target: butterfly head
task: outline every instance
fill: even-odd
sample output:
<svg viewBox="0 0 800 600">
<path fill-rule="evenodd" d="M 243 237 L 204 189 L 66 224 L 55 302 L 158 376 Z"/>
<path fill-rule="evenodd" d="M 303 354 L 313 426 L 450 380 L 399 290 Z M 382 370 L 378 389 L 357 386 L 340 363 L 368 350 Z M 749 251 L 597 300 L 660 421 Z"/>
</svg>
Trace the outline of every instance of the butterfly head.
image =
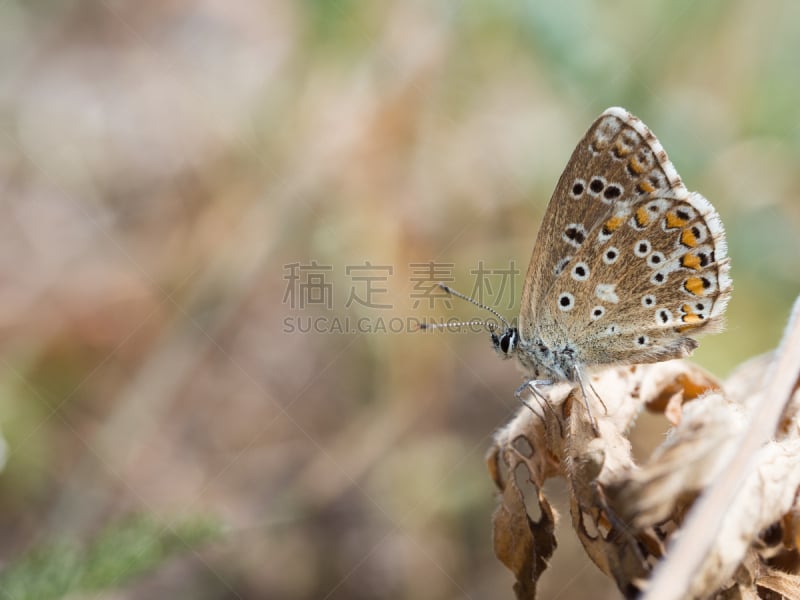
<svg viewBox="0 0 800 600">
<path fill-rule="evenodd" d="M 495 350 L 502 358 L 507 359 L 512 357 L 518 347 L 519 337 L 518 329 L 515 327 L 506 327 L 500 334 L 494 329 L 490 330 L 493 346 Z"/>
<path fill-rule="evenodd" d="M 510 358 L 517 352 L 520 339 L 518 328 L 514 327 L 495 309 L 457 291 L 442 283 L 438 286 L 447 293 L 454 296 L 469 302 L 491 313 L 502 323 L 503 327 L 502 332 L 498 333 L 500 331 L 494 323 L 477 321 L 484 325 L 490 333 L 494 349 L 502 358 L 506 359 Z"/>
</svg>

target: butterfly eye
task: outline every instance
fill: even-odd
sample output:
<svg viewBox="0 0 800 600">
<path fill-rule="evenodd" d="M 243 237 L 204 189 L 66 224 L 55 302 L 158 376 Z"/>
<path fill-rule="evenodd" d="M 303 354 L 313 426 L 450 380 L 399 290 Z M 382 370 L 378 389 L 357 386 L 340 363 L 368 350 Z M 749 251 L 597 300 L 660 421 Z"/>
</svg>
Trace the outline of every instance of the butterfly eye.
<svg viewBox="0 0 800 600">
<path fill-rule="evenodd" d="M 512 328 L 513 329 L 508 329 L 504 332 L 499 341 L 499 345 L 501 350 L 504 354 L 507 354 L 514 349 L 516 345 L 516 341 L 517 333 L 516 329 Z"/>
</svg>

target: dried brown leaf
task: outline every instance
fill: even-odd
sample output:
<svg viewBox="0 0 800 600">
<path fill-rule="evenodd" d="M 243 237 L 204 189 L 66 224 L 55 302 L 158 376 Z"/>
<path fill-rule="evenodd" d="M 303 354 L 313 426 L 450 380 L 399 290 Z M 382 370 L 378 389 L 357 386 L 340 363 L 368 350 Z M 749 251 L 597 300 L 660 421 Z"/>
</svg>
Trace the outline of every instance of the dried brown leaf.
<svg viewBox="0 0 800 600">
<path fill-rule="evenodd" d="M 549 403 L 548 408 L 529 400 L 535 412 L 525 407 L 495 436 L 495 443 L 488 460 L 490 474 L 501 493 L 500 504 L 494 518 L 495 553 L 517 577 L 519 593 L 533 593 L 538 579 L 555 547 L 551 526 L 552 509 L 540 490 L 547 479 L 558 475 L 570 481 L 570 513 L 573 525 L 587 553 L 602 571 L 614 578 L 620 588 L 631 594 L 637 589 L 632 582 L 648 575 L 649 566 L 640 546 L 649 549 L 647 553 L 660 557 L 664 550 L 660 536 L 651 528 L 644 528 L 632 535 L 605 499 L 604 489 L 614 482 L 628 477 L 637 470 L 626 433 L 646 403 L 670 397 L 695 398 L 700 385 L 719 385 L 705 372 L 682 361 L 671 361 L 667 363 L 605 370 L 591 378 L 592 401 L 600 435 L 596 436 L 579 392 L 564 383 L 542 390 Z M 534 485 L 543 520 L 534 521 L 529 518 L 517 466 L 525 464 L 527 474 Z M 602 406 L 594 395 L 602 399 Z"/>
<path fill-rule="evenodd" d="M 711 390 L 720 391 L 721 383 L 714 377 L 699 366 L 683 361 L 670 361 L 661 364 L 659 369 L 654 370 L 645 384 L 644 394 L 647 409 L 654 412 L 663 412 L 673 424 L 679 424 L 682 405 L 707 393 Z"/>
<path fill-rule="evenodd" d="M 758 403 L 748 402 L 749 410 L 742 408 L 742 413 L 746 415 L 745 426 L 732 437 L 732 447 L 724 452 L 721 469 L 713 484 L 709 485 L 691 511 L 675 544 L 670 547 L 666 560 L 656 569 L 645 598 L 649 600 L 665 600 L 683 598 L 705 598 L 724 586 L 746 559 L 749 550 L 759 539 L 760 532 L 783 518 L 793 507 L 800 484 L 800 469 L 796 458 L 800 447 L 799 426 L 787 427 L 788 435 L 774 442 L 784 414 L 796 414 L 791 401 L 800 380 L 800 299 L 798 299 L 780 346 L 763 377 Z M 716 412 L 708 416 L 709 421 L 716 419 Z"/>
<path fill-rule="evenodd" d="M 757 586 L 771 591 L 785 598 L 792 600 L 800 600 L 800 575 L 784 573 L 775 569 L 765 569 L 764 573 L 759 575 L 756 581 Z"/>
<path fill-rule="evenodd" d="M 650 526 L 665 520 L 687 496 L 692 497 L 710 483 L 718 473 L 733 450 L 737 435 L 745 427 L 745 418 L 738 406 L 730 404 L 721 394 L 712 394 L 685 408 L 682 420 L 663 444 L 657 448 L 650 458 L 642 467 L 631 472 L 621 479 L 609 482 L 606 491 L 614 508 L 621 519 L 639 528 Z"/>
<path fill-rule="evenodd" d="M 554 534 L 555 514 L 539 487 L 532 480 L 524 456 L 515 447 L 502 454 L 496 450 L 492 451 L 487 460 L 492 477 L 500 492 L 500 502 L 493 516 L 494 548 L 495 554 L 514 575 L 516 579 L 514 590 L 520 600 L 534 599 L 536 595 L 536 585 L 557 545 Z M 536 520 L 532 519 L 528 513 L 525 496 L 517 478 L 524 472 L 528 482 L 534 483 L 540 517 Z M 506 461 L 507 477 L 503 476 L 500 460 Z"/>
<path fill-rule="evenodd" d="M 800 513 L 800 393 L 791 394 L 797 387 L 793 369 L 800 368 L 800 324 L 794 340 L 775 353 L 750 361 L 741 367 L 724 386 L 706 371 L 682 361 L 604 370 L 592 375 L 588 401 L 597 423 L 595 429 L 580 392 L 564 384 L 541 389 L 549 407 L 533 399 L 496 435 L 489 470 L 500 492 L 500 504 L 494 518 L 495 552 L 517 577 L 517 597 L 533 598 L 538 580 L 557 544 L 553 535 L 554 513 L 541 488 L 548 477 L 564 477 L 569 485 L 571 522 L 589 557 L 630 598 L 644 589 L 654 598 L 746 598 L 797 597 L 797 578 L 775 567 L 800 570 L 800 527 L 796 515 Z M 653 583 L 652 568 L 664 557 L 681 560 L 693 553 L 669 552 L 671 538 L 679 531 L 685 541 L 685 524 L 710 488 L 723 479 L 736 483 L 735 493 L 706 520 L 711 530 L 695 544 L 692 580 L 679 578 Z M 664 414 L 675 427 L 642 466 L 634 461 L 627 434 L 643 408 Z M 541 518 L 531 519 L 522 488 L 530 479 Z"/>
</svg>

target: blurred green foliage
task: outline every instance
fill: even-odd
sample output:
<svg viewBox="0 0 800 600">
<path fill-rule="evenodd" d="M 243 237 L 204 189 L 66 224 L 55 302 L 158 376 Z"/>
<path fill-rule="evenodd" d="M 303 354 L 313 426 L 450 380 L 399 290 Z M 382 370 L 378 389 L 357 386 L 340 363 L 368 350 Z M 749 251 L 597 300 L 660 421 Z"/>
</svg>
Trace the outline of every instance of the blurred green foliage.
<svg viewBox="0 0 800 600">
<path fill-rule="evenodd" d="M 172 556 L 193 551 L 205 544 L 218 538 L 221 532 L 219 523 L 207 518 L 186 519 L 168 525 L 158 522 L 150 515 L 128 518 L 108 526 L 84 548 L 69 542 L 51 542 L 35 548 L 5 567 L 0 575 L 0 589 L 4 597 L 15 600 L 53 600 L 82 592 L 87 593 L 118 588 L 161 565 Z"/>
</svg>

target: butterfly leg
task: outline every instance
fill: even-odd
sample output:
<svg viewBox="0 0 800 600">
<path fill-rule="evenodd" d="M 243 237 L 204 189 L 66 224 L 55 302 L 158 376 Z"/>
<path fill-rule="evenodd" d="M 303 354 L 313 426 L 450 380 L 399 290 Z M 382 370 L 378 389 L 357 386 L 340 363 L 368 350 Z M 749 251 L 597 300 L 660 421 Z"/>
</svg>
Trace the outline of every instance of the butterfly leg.
<svg viewBox="0 0 800 600">
<path fill-rule="evenodd" d="M 590 380 L 588 382 L 589 389 L 593 392 L 595 396 L 599 401 L 603 407 L 605 416 L 606 415 L 608 415 L 608 410 L 606 405 L 602 398 L 596 390 L 592 384 Z"/>
<path fill-rule="evenodd" d="M 551 385 L 555 382 L 551 380 L 527 380 L 515 390 L 515 397 L 533 412 L 538 415 L 523 397 L 522 394 L 528 388 L 541 406 L 542 405 L 551 411 L 552 414 L 558 424 L 561 437 L 564 436 L 563 427 L 559 418 L 553 407 L 537 388 L 539 386 Z"/>
<path fill-rule="evenodd" d="M 593 431 L 597 437 L 599 435 L 599 431 L 597 422 L 593 414 L 589 403 L 589 399 L 584 382 L 584 375 L 578 365 L 574 365 L 574 370 L 584 401 L 585 406 L 591 422 Z M 607 415 L 607 407 L 600 397 L 591 385 L 591 383 L 587 380 L 589 387 L 594 391 L 595 395 L 603 406 Z"/>
</svg>

